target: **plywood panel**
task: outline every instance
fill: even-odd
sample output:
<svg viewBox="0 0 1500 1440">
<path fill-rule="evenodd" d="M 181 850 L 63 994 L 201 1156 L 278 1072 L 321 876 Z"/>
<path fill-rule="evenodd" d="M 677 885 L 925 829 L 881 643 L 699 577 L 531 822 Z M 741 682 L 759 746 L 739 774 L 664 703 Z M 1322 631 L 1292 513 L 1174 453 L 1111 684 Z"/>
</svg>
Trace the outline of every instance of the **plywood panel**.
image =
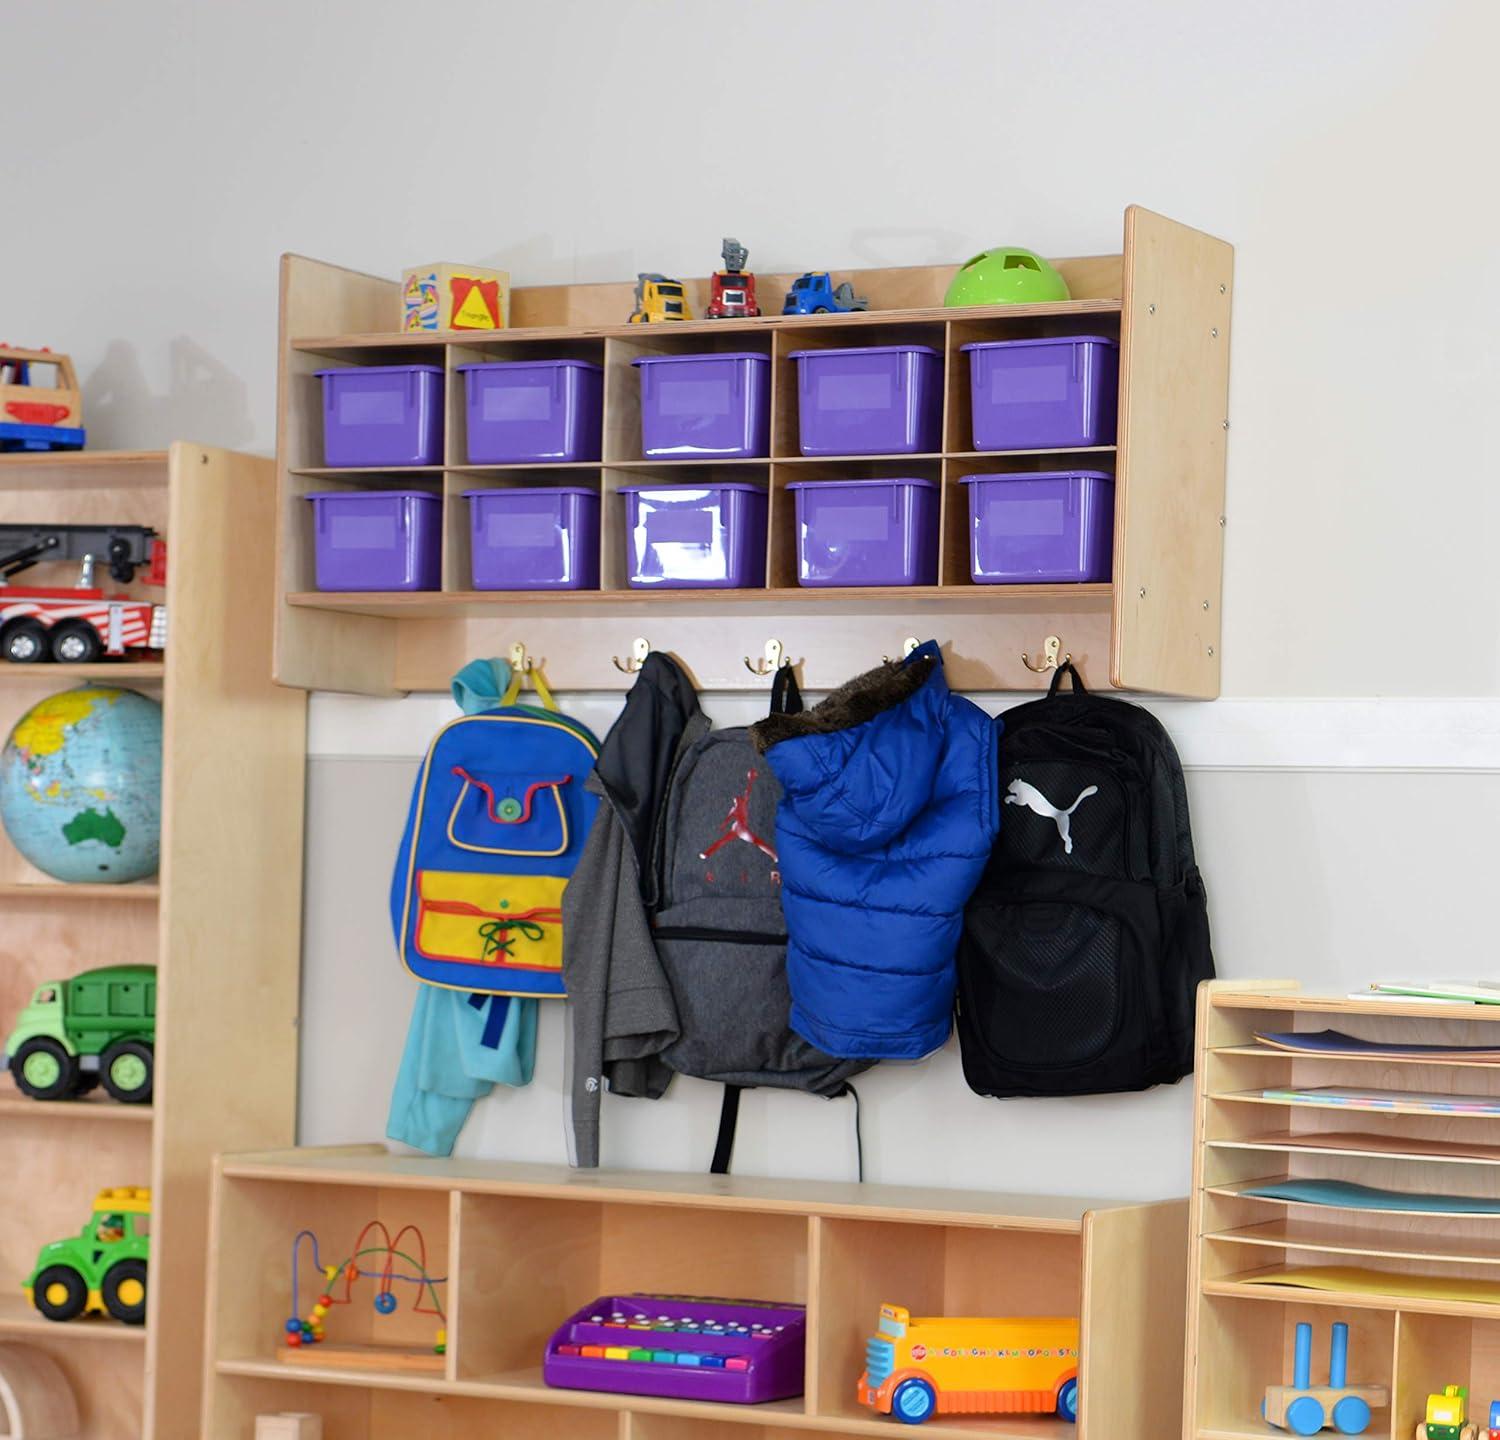
<svg viewBox="0 0 1500 1440">
<path fill-rule="evenodd" d="M 181 444 L 172 451 L 170 612 L 172 623 L 165 696 L 161 935 L 154 1180 L 155 1185 L 147 1423 L 160 1440 L 192 1436 L 198 1408 L 198 1369 L 174 1359 L 195 1354 L 203 1333 L 210 1158 L 221 1149 L 295 1136 L 296 1027 L 300 966 L 301 863 L 305 696 L 271 683 L 274 514 L 273 468 L 269 461 Z"/>
<path fill-rule="evenodd" d="M 1133 205 L 1127 210 L 1114 557 L 1116 649 L 1111 667 L 1112 682 L 1121 687 L 1202 698 L 1216 698 L 1220 689 L 1220 624 L 1230 322 L 1233 280 L 1233 249 L 1226 243 Z"/>
</svg>

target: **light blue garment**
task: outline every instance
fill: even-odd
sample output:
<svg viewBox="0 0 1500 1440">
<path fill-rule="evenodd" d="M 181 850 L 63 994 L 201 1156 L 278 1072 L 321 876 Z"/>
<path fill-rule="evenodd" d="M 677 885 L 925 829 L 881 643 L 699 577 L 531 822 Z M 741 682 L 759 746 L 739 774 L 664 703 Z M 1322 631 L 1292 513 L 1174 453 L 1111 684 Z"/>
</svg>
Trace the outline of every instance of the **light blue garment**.
<svg viewBox="0 0 1500 1440">
<path fill-rule="evenodd" d="M 520 1088 L 531 1081 L 534 1069 L 539 1001 L 529 998 L 475 995 L 419 984 L 392 1098 L 387 1127 L 388 1137 L 435 1155 L 449 1155 L 475 1100 L 488 1094 L 496 1083 Z M 453 697 L 466 715 L 499 706 L 512 677 L 509 664 L 502 659 L 472 661 L 453 678 Z"/>
</svg>

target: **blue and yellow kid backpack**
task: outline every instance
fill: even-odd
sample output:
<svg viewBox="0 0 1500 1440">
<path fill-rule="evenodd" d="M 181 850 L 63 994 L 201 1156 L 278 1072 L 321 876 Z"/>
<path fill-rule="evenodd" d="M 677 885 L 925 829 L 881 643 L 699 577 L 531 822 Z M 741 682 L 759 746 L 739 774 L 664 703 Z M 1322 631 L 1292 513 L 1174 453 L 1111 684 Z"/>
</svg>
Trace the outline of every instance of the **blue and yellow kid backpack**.
<svg viewBox="0 0 1500 1440">
<path fill-rule="evenodd" d="M 598 754 L 598 741 L 587 728 L 559 713 L 538 671 L 531 675 L 543 707 L 519 705 L 520 675 L 513 677 L 499 705 L 455 718 L 435 736 L 422 763 L 397 858 L 391 892 L 392 921 L 402 962 L 416 978 L 429 984 L 479 994 L 562 997 L 562 892 L 579 859 L 599 801 L 584 788 Z M 465 678 L 486 664 L 478 661 L 455 678 L 455 695 L 467 690 Z"/>
</svg>

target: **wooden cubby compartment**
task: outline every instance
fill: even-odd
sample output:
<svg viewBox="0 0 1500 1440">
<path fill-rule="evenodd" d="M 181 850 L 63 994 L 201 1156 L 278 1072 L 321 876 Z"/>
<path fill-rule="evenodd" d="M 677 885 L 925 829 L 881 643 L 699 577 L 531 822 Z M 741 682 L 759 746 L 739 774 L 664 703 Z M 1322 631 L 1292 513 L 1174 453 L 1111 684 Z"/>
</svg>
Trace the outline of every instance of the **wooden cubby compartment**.
<svg viewBox="0 0 1500 1440">
<path fill-rule="evenodd" d="M 872 301 L 869 312 L 628 326 L 629 283 L 516 289 L 509 331 L 410 335 L 392 333 L 398 284 L 294 256 L 283 257 L 278 455 L 281 497 L 277 678 L 289 686 L 381 694 L 443 689 L 464 660 L 523 641 L 558 689 L 628 689 L 630 678 L 611 663 L 639 636 L 684 658 L 704 689 L 753 687 L 740 659 L 779 637 L 808 688 L 828 689 L 893 652 L 909 632 L 943 641 L 950 684 L 961 690 L 1031 690 L 1048 683 L 1022 663 L 1054 632 L 1093 686 L 1215 697 L 1219 686 L 1219 622 L 1232 247 L 1139 207 L 1129 208 L 1121 254 L 1057 261 L 1074 298 L 1049 304 L 947 309 L 940 304 L 955 266 L 859 271 L 846 276 Z M 971 442 L 968 342 L 1097 333 L 1121 344 L 1118 439 L 1098 448 L 975 454 Z M 975 585 L 969 572 L 966 476 L 1061 468 L 1103 469 L 1116 479 L 1115 556 L 1111 582 L 1081 585 Z M 798 442 L 797 350 L 906 343 L 929 345 L 938 354 L 944 412 L 938 449 L 920 456 L 802 457 Z M 827 588 L 798 586 L 793 482 L 907 476 L 939 483 L 938 583 L 917 587 Z M 758 584 L 736 592 L 628 587 L 623 484 L 694 484 L 733 478 L 768 489 L 767 564 Z M 467 462 L 462 364 L 521 358 L 589 360 L 604 367 L 602 460 L 575 465 L 475 466 Z M 601 493 L 600 589 L 586 592 L 474 592 L 465 489 L 489 485 L 580 484 Z M 641 449 L 639 357 L 707 352 L 757 352 L 770 358 L 770 453 L 760 459 L 712 462 L 647 460 Z M 314 588 L 311 509 L 301 497 L 317 489 L 414 485 L 444 495 L 443 583 L 439 592 L 331 594 Z M 330 470 L 322 465 L 322 399 L 317 369 L 402 362 L 438 364 L 445 372 L 443 464 L 404 470 Z M 760 275 L 760 290 L 771 308 L 794 276 Z M 691 301 L 707 284 L 687 281 Z"/>
<path fill-rule="evenodd" d="M 1389 1412 L 1377 1412 L 1369 1434 L 1407 1440 L 1422 1418 L 1427 1395 L 1452 1382 L 1469 1386 L 1471 1419 L 1485 1421 L 1491 1399 L 1500 1399 L 1500 1250 L 1493 1217 L 1265 1201 L 1242 1193 L 1257 1182 L 1286 1178 L 1340 1180 L 1387 1190 L 1500 1198 L 1500 1117 L 1478 1113 L 1401 1113 L 1267 1097 L 1267 1089 L 1335 1087 L 1430 1094 L 1500 1095 L 1500 1064 L 1455 1058 L 1304 1055 L 1259 1044 L 1255 1032 L 1341 1030 L 1366 1040 L 1413 1044 L 1482 1045 L 1500 1043 L 1500 1014 L 1494 1007 L 1308 996 L 1288 983 L 1245 985 L 1212 982 L 1200 992 L 1195 1112 L 1195 1155 L 1185 1434 L 1189 1440 L 1233 1440 L 1276 1433 L 1258 1419 L 1265 1386 L 1290 1382 L 1292 1336 L 1298 1319 L 1314 1324 L 1314 1384 L 1326 1370 L 1329 1326 L 1344 1320 L 1351 1330 L 1351 1381 L 1385 1384 L 1393 1391 Z M 1352 1267 L 1392 1277 L 1371 1289 L 1314 1289 L 1258 1282 L 1265 1277 L 1307 1267 Z M 1413 1279 L 1481 1281 L 1491 1292 L 1459 1296 L 1403 1293 Z"/>
<path fill-rule="evenodd" d="M 433 1417 L 433 1435 L 459 1434 L 463 1424 L 493 1423 L 508 1434 L 780 1440 L 789 1435 L 884 1435 L 893 1422 L 856 1404 L 855 1386 L 882 1301 L 906 1304 L 917 1313 L 1079 1315 L 1081 1418 L 1077 1428 L 1051 1416 L 938 1417 L 925 1428 L 934 1439 L 992 1436 L 1020 1440 L 1088 1440 L 1091 1429 L 1130 1440 L 1157 1440 L 1180 1424 L 1185 1201 L 1142 1205 L 875 1186 L 570 1170 L 558 1167 L 397 1158 L 375 1146 L 224 1157 L 217 1172 L 203 1436 L 243 1440 L 258 1409 L 319 1409 L 334 1440 L 394 1435 L 414 1418 Z M 541 1375 L 545 1344 L 562 1320 L 599 1295 L 630 1292 L 735 1295 L 805 1304 L 809 1318 L 805 1395 L 753 1407 L 548 1388 Z M 350 1366 L 312 1353 L 291 1364 L 277 1358 L 280 1331 L 289 1312 L 291 1238 L 302 1228 L 315 1228 L 327 1257 L 372 1218 L 424 1227 L 431 1270 L 446 1275 L 447 1352 L 442 1372 Z M 333 1312 L 328 1342 L 429 1344 L 436 1321 L 425 1317 L 395 1326 L 358 1308 Z"/>
</svg>

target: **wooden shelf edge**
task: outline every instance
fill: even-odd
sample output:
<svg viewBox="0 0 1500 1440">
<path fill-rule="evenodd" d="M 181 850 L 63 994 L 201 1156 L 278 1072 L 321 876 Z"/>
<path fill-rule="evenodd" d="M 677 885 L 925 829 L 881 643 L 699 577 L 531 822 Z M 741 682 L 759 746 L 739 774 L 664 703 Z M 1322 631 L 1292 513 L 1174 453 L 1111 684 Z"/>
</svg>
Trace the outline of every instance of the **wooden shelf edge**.
<svg viewBox="0 0 1500 1440">
<path fill-rule="evenodd" d="M 1344 1055 L 1321 1055 L 1310 1052 L 1297 1052 L 1258 1045 L 1215 1047 L 1207 1052 L 1210 1057 L 1276 1058 L 1285 1061 L 1301 1060 L 1305 1062 L 1395 1065 L 1419 1065 L 1434 1067 L 1492 1070 L 1497 1068 L 1497 1062 L 1435 1055 L 1421 1055 L 1409 1056 L 1353 1053 Z"/>
<path fill-rule="evenodd" d="M 94 1341 L 110 1343 L 144 1343 L 147 1335 L 146 1326 L 129 1326 L 113 1320 L 95 1316 L 67 1322 L 49 1321 L 36 1312 L 21 1295 L 0 1297 L 0 1336 L 13 1335 L 43 1336 L 66 1343 L 88 1343 Z"/>
<path fill-rule="evenodd" d="M 133 1124 L 149 1127 L 153 1119 L 153 1107 L 149 1105 L 126 1105 L 109 1099 L 93 1098 L 73 1101 L 39 1102 L 20 1095 L 0 1094 L 0 1118 L 8 1116 L 23 1120 L 33 1120 L 48 1124 L 55 1122 Z"/>
<path fill-rule="evenodd" d="M 1259 990 L 1221 990 L 1214 988 L 1209 992 L 1211 1005 L 1217 1008 L 1261 1010 L 1272 1012 L 1321 1012 L 1336 1016 L 1356 1015 L 1433 1020 L 1455 1020 L 1500 1021 L 1500 1005 L 1451 1002 L 1410 1002 L 1309 995 L 1298 992 L 1282 992 Z M 1321 1055 L 1301 1058 L 1345 1058 Z M 1299 1055 L 1288 1050 L 1287 1055 Z"/>
<path fill-rule="evenodd" d="M 1382 1116 L 1418 1117 L 1423 1119 L 1494 1121 L 1500 1120 L 1500 1114 L 1458 1109 L 1447 1110 L 1400 1103 L 1388 1105 L 1359 1105 L 1351 1103 L 1333 1103 L 1263 1094 L 1258 1091 L 1207 1092 L 1206 1099 L 1216 1103 L 1245 1104 L 1334 1113 L 1349 1117 Z M 1443 1092 L 1432 1092 L 1440 1099 Z"/>
<path fill-rule="evenodd" d="M 168 451 L 92 451 L 84 449 L 28 453 L 18 452 L 0 455 L 0 469 L 95 468 L 116 468 L 124 466 L 167 466 Z"/>
<path fill-rule="evenodd" d="M 1207 1296 L 1246 1299 L 1279 1304 L 1308 1305 L 1457 1316 L 1477 1319 L 1500 1320 L 1500 1304 L 1470 1301 L 1455 1301 L 1380 1293 L 1349 1292 L 1283 1285 L 1256 1284 L 1233 1278 L 1203 1281 L 1202 1293 Z M 1250 1270 L 1244 1274 L 1264 1273 Z"/>
<path fill-rule="evenodd" d="M 9 899 L 70 902 L 96 899 L 132 901 L 142 903 L 157 903 L 162 891 L 158 883 L 137 882 L 117 885 L 108 884 L 51 882 L 2 882 L 0 886 L 0 899 Z"/>
<path fill-rule="evenodd" d="M 878 310 L 822 315 L 765 315 L 735 319 L 678 321 L 648 327 L 624 322 L 606 325 L 525 327 L 494 331 L 373 332 L 340 336 L 295 337 L 289 342 L 293 351 L 317 353 L 374 348 L 417 349 L 454 345 L 482 348 L 488 345 L 556 340 L 645 338 L 658 336 L 774 333 L 779 330 L 858 328 L 914 324 L 1120 314 L 1122 301 L 1118 297 L 1009 305 Z"/>
</svg>

